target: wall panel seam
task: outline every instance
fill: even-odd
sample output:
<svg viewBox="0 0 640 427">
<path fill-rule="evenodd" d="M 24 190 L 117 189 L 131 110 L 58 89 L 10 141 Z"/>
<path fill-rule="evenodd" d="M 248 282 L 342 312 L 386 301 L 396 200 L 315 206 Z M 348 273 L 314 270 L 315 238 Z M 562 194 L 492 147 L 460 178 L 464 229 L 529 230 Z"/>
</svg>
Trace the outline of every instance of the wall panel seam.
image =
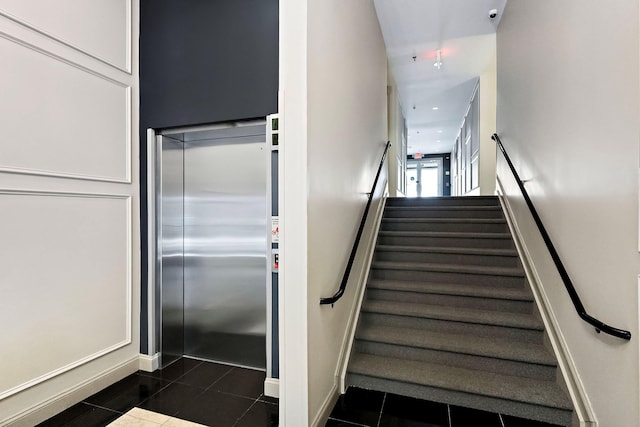
<svg viewBox="0 0 640 427">
<path fill-rule="evenodd" d="M 126 0 L 127 18 L 126 26 L 127 30 L 126 43 L 125 67 L 121 67 L 99 56 L 79 47 L 68 41 L 30 23 L 1 9 L 0 10 L 0 15 L 20 25 L 74 50 L 99 61 L 122 72 L 132 75 L 132 24 L 132 4 L 131 0 Z"/>
</svg>

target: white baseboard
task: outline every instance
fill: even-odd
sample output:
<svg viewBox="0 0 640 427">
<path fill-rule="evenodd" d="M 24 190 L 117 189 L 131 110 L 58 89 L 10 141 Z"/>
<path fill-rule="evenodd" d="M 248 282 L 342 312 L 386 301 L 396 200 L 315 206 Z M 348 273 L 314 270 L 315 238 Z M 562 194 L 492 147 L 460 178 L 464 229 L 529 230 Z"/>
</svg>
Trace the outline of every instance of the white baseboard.
<svg viewBox="0 0 640 427">
<path fill-rule="evenodd" d="M 351 354 L 361 308 L 368 278 L 377 240 L 378 232 L 382 219 L 388 193 L 385 191 L 379 203 L 374 219 L 374 225 L 371 238 L 368 244 L 367 251 L 365 255 L 365 261 L 362 267 L 358 284 L 357 296 L 352 307 L 347 332 L 345 336 L 341 347 L 337 376 L 339 383 L 339 389 L 340 393 L 346 393 L 346 375 Z"/>
<path fill-rule="evenodd" d="M 136 355 L 130 359 L 52 397 L 43 401 L 37 405 L 26 410 L 8 419 L 4 419 L 0 420 L 0 425 L 15 427 L 30 427 L 38 424 L 74 405 L 101 390 L 137 371 L 139 364 L 139 357 Z"/>
<path fill-rule="evenodd" d="M 543 322 L 568 390 L 581 427 L 597 427 L 598 423 L 574 362 L 562 333 L 541 279 L 519 227 L 515 219 L 508 199 L 504 194 L 504 186 L 498 177 L 496 191 L 505 212 L 506 220 L 514 238 L 514 241 L 541 315 Z"/>
<path fill-rule="evenodd" d="M 157 353 L 152 356 L 141 354 L 139 356 L 139 369 L 146 372 L 153 372 L 159 368 L 160 357 L 160 353 Z"/>
<path fill-rule="evenodd" d="M 310 425 L 313 427 L 320 427 L 325 425 L 332 411 L 334 406 L 340 395 L 338 391 L 338 387 L 336 383 L 335 383 L 325 398 L 324 401 Z"/>
<path fill-rule="evenodd" d="M 264 384 L 264 392 L 265 396 L 267 396 L 275 398 L 279 398 L 279 379 L 277 378 L 266 378 Z"/>
</svg>

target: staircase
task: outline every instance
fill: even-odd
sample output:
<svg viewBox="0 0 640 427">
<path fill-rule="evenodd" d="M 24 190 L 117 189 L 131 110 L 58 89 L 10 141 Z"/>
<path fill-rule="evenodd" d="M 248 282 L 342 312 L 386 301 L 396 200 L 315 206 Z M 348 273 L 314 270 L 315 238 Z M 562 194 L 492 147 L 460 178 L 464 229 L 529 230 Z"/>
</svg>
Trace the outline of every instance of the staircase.
<svg viewBox="0 0 640 427">
<path fill-rule="evenodd" d="M 347 375 L 349 385 L 506 414 L 566 426 L 572 425 L 573 408 L 564 384 L 497 197 L 454 197 L 416 199 L 394 198 L 387 199 Z"/>
</svg>

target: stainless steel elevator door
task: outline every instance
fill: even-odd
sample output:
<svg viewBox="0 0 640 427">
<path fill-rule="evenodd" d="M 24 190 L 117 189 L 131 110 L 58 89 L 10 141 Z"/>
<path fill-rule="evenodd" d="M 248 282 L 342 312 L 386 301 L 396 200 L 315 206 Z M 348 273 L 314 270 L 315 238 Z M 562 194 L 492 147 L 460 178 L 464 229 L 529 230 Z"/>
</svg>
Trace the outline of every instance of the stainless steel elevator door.
<svg viewBox="0 0 640 427">
<path fill-rule="evenodd" d="M 266 367 L 266 273 L 267 267 L 266 156 L 265 129 L 263 125 L 229 128 L 184 134 L 184 355 L 259 368 Z"/>
<path fill-rule="evenodd" d="M 183 177 L 184 152 L 182 141 L 163 136 L 158 147 L 157 182 L 161 183 L 156 188 L 157 211 L 160 218 L 160 222 L 156 231 L 159 237 L 158 246 L 159 266 L 156 273 L 161 279 L 161 310 L 162 328 L 161 343 L 162 365 L 166 366 L 184 354 L 184 306 L 183 273 L 184 269 L 183 260 L 183 222 L 184 218 Z"/>
</svg>

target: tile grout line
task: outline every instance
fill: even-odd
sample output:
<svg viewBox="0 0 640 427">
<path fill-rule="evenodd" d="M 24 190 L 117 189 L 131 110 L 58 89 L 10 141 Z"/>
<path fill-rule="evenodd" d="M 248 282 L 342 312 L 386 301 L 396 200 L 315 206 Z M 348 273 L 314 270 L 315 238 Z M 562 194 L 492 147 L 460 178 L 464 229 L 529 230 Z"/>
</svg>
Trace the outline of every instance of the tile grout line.
<svg viewBox="0 0 640 427">
<path fill-rule="evenodd" d="M 216 384 L 221 380 L 227 376 L 230 372 L 234 370 L 234 367 L 229 367 L 231 368 L 217 379 L 212 382 L 209 386 L 205 388 L 205 391 L 208 391 Z"/>
<path fill-rule="evenodd" d="M 253 402 L 244 412 L 235 422 L 232 426 L 236 426 L 244 417 L 255 405 L 259 400 L 259 398 L 256 398 Z"/>
<path fill-rule="evenodd" d="M 345 420 L 339 418 L 329 417 L 329 420 L 339 421 L 339 422 L 358 427 L 371 427 L 366 425 Z"/>
<path fill-rule="evenodd" d="M 81 403 L 97 408 L 104 410 L 105 410 L 116 413 L 122 415 L 125 413 L 109 408 L 91 403 L 90 402 L 82 401 Z"/>
<path fill-rule="evenodd" d="M 384 407 L 386 401 L 387 393 L 384 393 L 383 400 L 378 420 L 376 427 L 380 427 L 381 420 Z"/>
</svg>

